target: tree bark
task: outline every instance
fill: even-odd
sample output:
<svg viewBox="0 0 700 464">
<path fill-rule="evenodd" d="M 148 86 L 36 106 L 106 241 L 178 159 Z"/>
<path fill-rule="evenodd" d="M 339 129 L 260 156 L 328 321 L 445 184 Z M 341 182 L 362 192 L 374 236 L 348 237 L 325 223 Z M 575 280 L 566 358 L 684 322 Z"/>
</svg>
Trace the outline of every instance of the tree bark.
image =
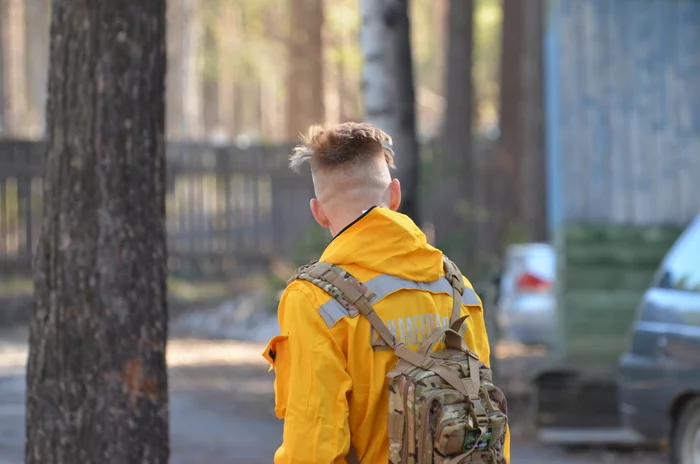
<svg viewBox="0 0 700 464">
<path fill-rule="evenodd" d="M 27 68 L 28 121 L 32 138 L 43 138 L 45 134 L 45 112 L 47 92 L 50 14 L 50 4 L 48 0 L 25 0 L 25 14 L 26 18 L 25 35 L 27 53 L 26 58 Z"/>
<path fill-rule="evenodd" d="M 5 62 L 6 58 L 5 45 L 5 35 L 4 31 L 6 27 L 5 9 L 4 0 L 0 0 L 0 136 L 3 136 L 6 131 L 6 127 L 5 116 L 6 112 L 5 107 L 5 94 L 6 92 L 5 87 L 6 83 L 5 74 Z"/>
<path fill-rule="evenodd" d="M 547 220 L 545 136 L 544 93 L 544 61 L 543 44 L 545 23 L 544 18 L 544 0 L 534 0 L 524 11 L 522 19 L 524 23 L 523 52 L 519 61 L 521 74 L 520 89 L 522 94 L 519 121 L 522 127 L 520 184 L 522 189 L 518 196 L 520 200 L 521 220 L 531 241 L 545 241 L 548 237 Z"/>
<path fill-rule="evenodd" d="M 287 135 L 290 140 L 294 140 L 312 124 L 319 124 L 325 122 L 325 103 L 323 45 L 323 39 L 322 34 L 324 21 L 323 0 L 290 0 L 290 25 L 288 39 L 287 109 L 286 114 Z"/>
<path fill-rule="evenodd" d="M 360 0 L 362 24 L 360 34 L 360 43 L 364 57 L 363 83 L 366 120 L 388 133 L 393 139 L 399 178 L 402 184 L 402 193 L 403 199 L 400 211 L 409 216 L 420 226 L 418 194 L 420 155 L 416 131 L 415 97 L 413 65 L 412 60 L 408 0 Z"/>
<path fill-rule="evenodd" d="M 222 11 L 217 20 L 218 50 L 218 94 L 220 99 L 218 108 L 219 112 L 218 117 L 221 127 L 229 140 L 233 139 L 237 129 L 235 123 L 235 84 L 236 80 L 235 67 L 230 58 L 236 53 L 237 40 L 236 35 L 238 26 L 236 21 L 237 15 L 236 8 L 228 3 L 222 3 Z"/>
<path fill-rule="evenodd" d="M 0 19 L 3 23 L 2 30 L 3 36 L 0 42 L 3 47 L 4 94 L 3 98 L 5 106 L 4 116 L 6 133 L 12 136 L 25 137 L 30 128 L 28 122 L 28 106 L 25 58 L 26 51 L 25 30 L 25 7 L 24 0 L 0 0 Z"/>
<path fill-rule="evenodd" d="M 28 364 L 25 462 L 29 464 L 70 463 L 167 463 L 169 458 L 168 389 L 165 353 L 167 336 L 165 200 L 164 96 L 165 56 L 165 0 L 65 1 L 53 2 L 47 116 L 48 135 L 44 179 L 43 225 L 34 267 L 35 303 L 30 315 L 30 347 Z"/>
<path fill-rule="evenodd" d="M 542 52 L 543 22 L 543 0 L 534 0 L 525 6 L 520 0 L 503 0 L 503 30 L 501 68 L 501 95 L 500 126 L 501 136 L 493 167 L 497 188 L 493 192 L 494 203 L 490 207 L 495 216 L 493 236 L 499 241 L 495 245 L 500 249 L 508 238 L 527 241 L 542 240 L 546 238 L 545 181 L 543 105 L 543 56 Z"/>
<path fill-rule="evenodd" d="M 183 46 L 184 42 L 183 34 L 185 34 L 184 27 L 185 21 L 183 0 L 168 0 L 167 5 L 167 64 L 168 68 L 166 74 L 166 98 L 168 110 L 166 116 L 166 131 L 167 139 L 174 140 L 185 138 L 185 129 L 186 125 L 183 98 L 184 87 L 183 64 L 185 51 Z"/>
<path fill-rule="evenodd" d="M 197 8 L 198 0 L 169 0 L 167 4 L 168 24 L 172 26 L 168 28 L 168 53 L 167 92 L 168 110 L 167 121 L 169 138 L 184 140 L 201 139 L 204 135 L 204 119 L 202 74 L 197 61 L 201 52 L 202 33 L 201 16 Z"/>
<path fill-rule="evenodd" d="M 474 258 L 476 246 L 475 227 L 475 187 L 477 180 L 474 170 L 475 164 L 472 159 L 472 133 L 474 106 L 474 95 L 472 73 L 474 0 L 451 0 L 449 5 L 446 81 L 446 96 L 447 101 L 444 130 L 445 154 L 441 177 L 445 181 L 436 187 L 443 193 L 439 196 L 444 206 L 436 220 L 436 238 L 439 244 L 455 244 L 447 247 L 455 260 L 465 266 L 469 258 Z"/>
</svg>

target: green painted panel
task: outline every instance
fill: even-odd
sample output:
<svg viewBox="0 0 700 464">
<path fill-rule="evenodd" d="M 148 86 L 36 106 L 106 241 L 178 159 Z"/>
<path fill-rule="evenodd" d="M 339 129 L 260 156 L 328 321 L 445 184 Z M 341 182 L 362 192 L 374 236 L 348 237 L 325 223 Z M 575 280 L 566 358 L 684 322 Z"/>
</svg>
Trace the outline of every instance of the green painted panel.
<svg viewBox="0 0 700 464">
<path fill-rule="evenodd" d="M 578 291 L 569 291 L 564 295 L 566 308 L 586 310 L 588 309 L 600 312 L 605 312 L 614 313 L 631 307 L 634 308 L 640 300 L 643 292 L 635 291 L 611 291 L 589 290 L 582 290 Z"/>
<path fill-rule="evenodd" d="M 616 337 L 604 336 L 595 337 L 591 336 L 583 337 L 572 337 L 567 344 L 567 361 L 571 363 L 602 364 L 617 365 L 621 354 L 625 351 L 628 345 L 628 336 L 625 334 Z"/>
<path fill-rule="evenodd" d="M 650 269 L 627 269 L 622 272 L 619 269 L 607 267 L 603 265 L 592 266 L 567 267 L 565 286 L 568 291 L 585 290 L 631 290 L 639 292 L 644 292 L 652 280 L 657 267 Z"/>
<path fill-rule="evenodd" d="M 558 257 L 557 299 L 562 331 L 562 354 L 567 362 L 589 364 L 594 363 L 615 364 L 627 347 L 630 330 L 636 316 L 638 305 L 660 263 L 683 229 L 675 227 L 643 227 L 596 225 L 569 225 L 559 229 L 555 240 Z"/>
<path fill-rule="evenodd" d="M 643 227 L 612 225 L 569 225 L 564 227 L 564 236 L 566 243 L 572 245 L 577 244 L 608 243 L 612 242 L 631 245 L 646 245 L 657 244 L 668 247 L 673 243 L 683 230 L 683 228 L 675 227 Z"/>
<path fill-rule="evenodd" d="M 631 268 L 639 270 L 649 270 L 653 272 L 658 266 L 669 249 L 670 246 L 657 244 L 653 245 L 623 244 L 590 244 L 588 245 L 567 245 L 564 250 L 564 255 L 566 266 L 605 266 L 611 268 Z"/>
</svg>

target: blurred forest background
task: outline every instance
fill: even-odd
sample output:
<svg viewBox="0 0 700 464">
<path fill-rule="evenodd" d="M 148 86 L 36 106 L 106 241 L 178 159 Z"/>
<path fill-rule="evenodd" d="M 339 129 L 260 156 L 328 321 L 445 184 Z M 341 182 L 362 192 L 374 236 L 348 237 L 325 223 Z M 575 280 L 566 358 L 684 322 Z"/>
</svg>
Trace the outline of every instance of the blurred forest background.
<svg viewBox="0 0 700 464">
<path fill-rule="evenodd" d="M 436 243 L 469 271 L 481 273 L 495 264 L 506 242 L 546 240 L 542 59 L 543 1 L 481 0 L 410 0 L 408 4 L 413 75 L 406 75 L 414 90 L 416 137 L 421 148 L 419 166 L 412 166 L 412 154 L 399 152 L 405 145 L 397 145 L 399 173 L 403 166 L 416 171 L 417 187 L 405 181 L 407 199 L 416 198 L 418 221 Z M 373 120 L 366 110 L 367 71 L 362 69 L 371 50 L 363 50 L 362 29 L 362 10 L 371 15 L 371 3 L 350 0 L 170 0 L 167 5 L 167 37 L 166 120 L 168 141 L 238 147 L 277 146 L 282 154 L 310 123 Z M 39 140 L 44 134 L 49 38 L 50 0 L 0 0 L 0 138 Z M 301 262 L 320 250 L 328 237 L 288 223 L 298 240 L 284 252 L 305 250 Z M 168 222 L 177 222 L 172 213 L 176 201 L 169 198 Z M 394 132 L 395 145 L 414 136 Z"/>
<path fill-rule="evenodd" d="M 253 142 L 278 143 L 293 140 L 309 123 L 354 121 L 363 119 L 362 80 L 362 53 L 358 39 L 361 18 L 357 0 L 170 0 L 168 4 L 168 57 L 167 98 L 168 138 L 176 140 L 245 140 Z M 1 129 L 4 136 L 38 138 L 43 136 L 49 45 L 50 0 L 3 0 L 0 25 L 2 33 L 2 60 Z M 424 138 L 439 135 L 445 110 L 445 50 L 449 40 L 447 26 L 448 0 L 411 0 L 413 56 L 416 76 L 416 100 L 419 132 Z M 498 127 L 500 28 L 503 17 L 500 0 L 477 0 L 474 15 L 474 85 L 476 92 L 476 130 L 493 134 Z"/>
</svg>

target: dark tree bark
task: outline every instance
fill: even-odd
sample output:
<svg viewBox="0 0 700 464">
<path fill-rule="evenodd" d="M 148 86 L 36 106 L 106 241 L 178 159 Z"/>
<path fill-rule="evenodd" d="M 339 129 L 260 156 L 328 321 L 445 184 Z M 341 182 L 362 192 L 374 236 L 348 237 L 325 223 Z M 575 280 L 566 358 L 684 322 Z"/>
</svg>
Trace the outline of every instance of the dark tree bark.
<svg viewBox="0 0 700 464">
<path fill-rule="evenodd" d="M 48 68 L 50 5 L 49 0 L 25 0 L 25 40 L 27 47 L 27 52 L 25 58 L 27 65 L 27 89 L 29 120 L 32 131 L 31 135 L 35 137 L 45 137 L 45 115 Z"/>
<path fill-rule="evenodd" d="M 0 31 L 2 35 L 0 42 L 2 47 L 3 69 L 3 83 L 4 129 L 6 133 L 12 136 L 25 137 L 32 132 L 28 116 L 26 63 L 24 58 L 26 53 L 25 26 L 25 0 L 0 0 Z"/>
<path fill-rule="evenodd" d="M 397 159 L 400 163 L 398 177 L 403 185 L 400 211 L 412 218 L 416 224 L 421 225 L 419 197 L 420 151 L 417 138 L 413 63 L 411 49 L 411 30 L 408 0 L 392 0 L 388 5 L 385 18 L 392 32 L 393 49 L 395 54 L 394 79 L 397 97 L 396 106 L 397 130 L 392 136 L 394 149 L 397 154 Z"/>
<path fill-rule="evenodd" d="M 495 216 L 493 236 L 500 247 L 508 233 L 518 232 L 524 240 L 544 240 L 546 236 L 546 206 L 544 145 L 543 64 L 542 42 L 544 25 L 543 12 L 543 0 L 533 0 L 526 5 L 520 0 L 503 0 L 503 30 L 501 68 L 501 98 L 500 121 L 501 138 L 494 162 L 493 202 L 491 209 Z"/>
<path fill-rule="evenodd" d="M 521 191 L 519 197 L 521 201 L 521 218 L 531 241 L 545 241 L 548 237 L 547 229 L 545 131 L 544 96 L 544 62 L 543 43 L 545 24 L 544 10 L 545 6 L 544 0 L 536 0 L 528 4 L 522 19 L 524 23 L 523 52 L 520 59 L 521 87 L 522 98 L 519 119 L 522 128 L 521 147 L 522 151 L 520 177 Z"/>
<path fill-rule="evenodd" d="M 439 244 L 454 243 L 455 247 L 448 247 L 453 259 L 464 265 L 473 258 L 476 246 L 474 220 L 474 206 L 476 178 L 472 156 L 472 132 L 474 108 L 474 94 L 472 74 L 474 0 L 451 0 L 449 5 L 448 26 L 448 39 L 446 63 L 446 85 L 447 101 L 444 130 L 444 140 L 445 154 L 441 174 L 444 180 L 438 187 L 444 208 L 436 218 L 436 238 Z"/>
<path fill-rule="evenodd" d="M 287 102 L 286 119 L 287 135 L 290 140 L 296 140 L 301 133 L 305 132 L 309 125 L 323 123 L 325 119 L 324 87 L 323 39 L 322 34 L 324 21 L 323 0 L 290 0 L 290 23 L 287 43 L 288 47 Z"/>
<path fill-rule="evenodd" d="M 5 57 L 4 46 L 5 36 L 4 32 L 5 24 L 5 13 L 6 7 L 4 4 L 4 0 L 0 0 L 0 135 L 1 137 L 6 130 L 5 123 L 5 84 L 6 86 L 5 77 Z"/>
<path fill-rule="evenodd" d="M 167 463 L 169 454 L 168 391 L 165 354 L 167 337 L 165 199 L 164 104 L 165 48 L 165 0 L 141 0 L 53 0 L 47 116 L 48 146 L 45 160 L 43 226 L 35 263 L 35 303 L 30 316 L 30 349 L 27 374 L 26 463 L 120 463 Z"/>
</svg>

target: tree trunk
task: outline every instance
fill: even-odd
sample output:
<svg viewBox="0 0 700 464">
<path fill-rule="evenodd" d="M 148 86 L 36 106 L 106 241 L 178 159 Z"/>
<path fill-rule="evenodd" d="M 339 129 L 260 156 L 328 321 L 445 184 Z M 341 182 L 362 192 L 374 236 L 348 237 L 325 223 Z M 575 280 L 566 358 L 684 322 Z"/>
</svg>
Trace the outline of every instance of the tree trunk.
<svg viewBox="0 0 700 464">
<path fill-rule="evenodd" d="M 218 52 L 218 87 L 219 103 L 218 108 L 219 112 L 218 117 L 221 127 L 229 140 L 234 138 L 236 131 L 234 111 L 235 101 L 234 97 L 236 77 L 235 72 L 235 66 L 231 58 L 236 53 L 237 13 L 235 8 L 228 3 L 222 3 L 222 11 L 217 20 Z"/>
<path fill-rule="evenodd" d="M 411 48 L 408 0 L 360 0 L 362 24 L 360 35 L 360 43 L 364 57 L 363 83 L 366 120 L 388 133 L 393 139 L 399 178 L 402 184 L 403 199 L 400 211 L 409 216 L 420 226 L 418 194 L 420 155 L 416 131 L 415 96 Z"/>
<path fill-rule="evenodd" d="M 6 131 L 5 118 L 5 92 L 6 94 L 5 86 L 6 82 L 5 75 L 5 61 L 6 57 L 5 48 L 5 38 L 4 29 L 6 28 L 5 9 L 4 0 L 0 0 L 0 137 L 2 137 Z"/>
<path fill-rule="evenodd" d="M 543 0 L 534 0 L 525 7 L 520 0 L 503 0 L 503 30 L 501 68 L 501 97 L 500 124 L 501 138 L 494 162 L 494 178 L 498 187 L 493 193 L 494 204 L 490 206 L 495 215 L 494 230 L 492 236 L 498 240 L 496 246 L 500 248 L 508 241 L 525 241 L 542 240 L 546 237 L 545 180 L 542 69 Z"/>
<path fill-rule="evenodd" d="M 166 114 L 166 133 L 169 140 L 183 139 L 186 125 L 184 115 L 183 97 L 184 85 L 183 67 L 184 53 L 183 45 L 184 41 L 183 34 L 186 33 L 183 26 L 185 22 L 184 13 L 184 0 L 168 0 L 167 5 L 167 61 L 166 84 L 166 98 L 168 110 Z"/>
<path fill-rule="evenodd" d="M 43 225 L 35 262 L 35 303 L 30 316 L 30 347 L 27 376 L 26 463 L 167 463 L 169 458 L 168 389 L 165 353 L 167 337 L 165 199 L 164 95 L 165 57 L 165 0 L 80 1 L 64 0 L 53 2 L 47 116 L 48 136 L 44 178 Z"/>
<path fill-rule="evenodd" d="M 445 181 L 437 186 L 443 206 L 436 218 L 436 239 L 441 246 L 446 246 L 453 258 L 463 266 L 474 257 L 476 248 L 475 225 L 475 187 L 477 180 L 474 169 L 475 165 L 472 159 L 472 133 L 474 106 L 474 96 L 472 76 L 473 34 L 474 0 L 451 0 L 449 7 L 446 81 L 446 98 L 447 102 L 444 131 L 445 155 L 440 176 Z"/>
<path fill-rule="evenodd" d="M 26 17 L 25 38 L 27 46 L 27 53 L 26 57 L 27 65 L 28 119 L 31 136 L 37 138 L 43 138 L 45 134 L 45 113 L 47 90 L 50 14 L 50 4 L 48 0 L 25 0 L 26 10 Z"/>
<path fill-rule="evenodd" d="M 524 23 L 523 52 L 519 61 L 521 74 L 520 89 L 522 95 L 518 118 L 522 128 L 521 148 L 522 152 L 521 157 L 520 184 L 522 188 L 518 195 L 520 202 L 521 220 L 531 241 L 546 241 L 548 236 L 546 202 L 546 172 L 544 110 L 544 56 L 543 49 L 544 27 L 544 0 L 534 0 L 524 10 L 522 19 Z"/>
<path fill-rule="evenodd" d="M 195 140 L 204 137 L 203 96 L 202 74 L 198 62 L 201 51 L 202 34 L 201 19 L 197 0 L 171 0 L 167 2 L 168 14 L 168 51 L 167 93 L 168 107 L 168 136 L 176 139 Z"/>
<path fill-rule="evenodd" d="M 325 103 L 323 45 L 322 35 L 324 19 L 323 0 L 291 0 L 289 13 L 290 23 L 288 39 L 287 109 L 286 113 L 287 135 L 291 140 L 297 139 L 300 133 L 304 132 L 309 125 L 323 123 L 325 119 Z"/>
<path fill-rule="evenodd" d="M 2 30 L 3 36 L 0 42 L 3 47 L 4 94 L 3 98 L 5 106 L 5 131 L 12 136 L 24 137 L 30 128 L 28 124 L 28 106 L 25 58 L 26 49 L 25 32 L 25 7 L 24 0 L 0 0 L 0 19 L 3 23 Z"/>
</svg>

